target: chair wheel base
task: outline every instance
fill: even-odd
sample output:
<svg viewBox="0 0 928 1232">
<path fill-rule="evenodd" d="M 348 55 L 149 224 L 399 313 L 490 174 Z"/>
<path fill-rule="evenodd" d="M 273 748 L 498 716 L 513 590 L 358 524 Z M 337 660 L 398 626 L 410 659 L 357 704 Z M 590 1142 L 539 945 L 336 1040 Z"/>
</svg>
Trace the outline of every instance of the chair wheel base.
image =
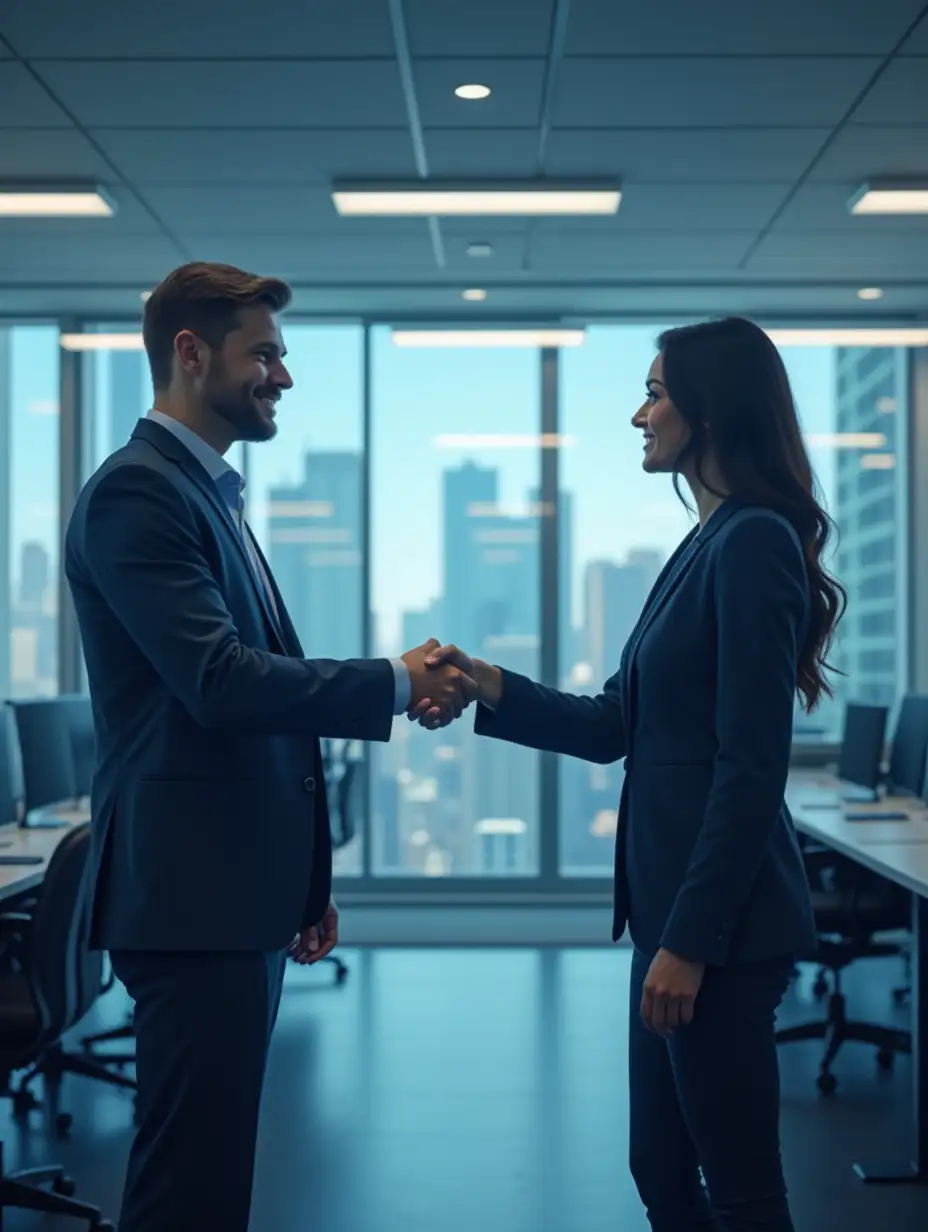
<svg viewBox="0 0 928 1232">
<path fill-rule="evenodd" d="M 837 1078 L 829 1071 L 821 1072 L 816 1080 L 819 1091 L 824 1095 L 831 1095 L 836 1091 L 838 1084 Z"/>
</svg>

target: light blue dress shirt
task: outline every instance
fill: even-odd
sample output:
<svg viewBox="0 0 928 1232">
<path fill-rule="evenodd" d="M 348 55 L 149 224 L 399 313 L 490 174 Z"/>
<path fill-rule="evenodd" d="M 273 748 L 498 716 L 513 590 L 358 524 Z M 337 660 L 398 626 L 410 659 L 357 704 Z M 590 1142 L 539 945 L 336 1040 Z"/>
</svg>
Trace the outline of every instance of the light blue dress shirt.
<svg viewBox="0 0 928 1232">
<path fill-rule="evenodd" d="M 245 481 L 223 456 L 191 429 L 177 420 L 155 409 L 150 409 L 146 417 L 167 430 L 189 450 L 216 485 L 231 511 L 243 540 L 249 560 L 256 578 L 265 591 L 275 616 L 279 616 L 273 591 L 257 550 L 251 531 L 244 519 L 242 494 Z M 411 699 L 411 682 L 408 669 L 401 658 L 391 660 L 395 682 L 394 713 L 398 715 L 407 712 Z"/>
</svg>

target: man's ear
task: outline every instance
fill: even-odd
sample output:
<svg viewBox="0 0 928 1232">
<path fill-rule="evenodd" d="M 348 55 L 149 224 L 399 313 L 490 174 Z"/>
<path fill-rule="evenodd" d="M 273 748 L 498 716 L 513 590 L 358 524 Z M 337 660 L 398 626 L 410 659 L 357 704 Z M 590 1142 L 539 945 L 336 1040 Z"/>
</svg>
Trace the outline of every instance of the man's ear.
<svg viewBox="0 0 928 1232">
<path fill-rule="evenodd" d="M 205 367 L 209 352 L 209 346 L 191 330 L 182 330 L 175 336 L 173 349 L 182 372 L 191 376 L 200 375 Z"/>
</svg>

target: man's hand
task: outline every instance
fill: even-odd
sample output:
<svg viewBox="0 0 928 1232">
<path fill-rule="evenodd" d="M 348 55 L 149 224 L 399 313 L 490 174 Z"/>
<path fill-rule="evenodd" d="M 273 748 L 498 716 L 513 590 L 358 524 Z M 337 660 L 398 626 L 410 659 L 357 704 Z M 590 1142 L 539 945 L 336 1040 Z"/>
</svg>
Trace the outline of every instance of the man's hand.
<svg viewBox="0 0 928 1232">
<path fill-rule="evenodd" d="M 331 899 L 321 922 L 301 930 L 294 939 L 288 950 L 290 957 L 300 965 L 314 964 L 331 953 L 338 941 L 338 910 L 335 901 Z"/>
<path fill-rule="evenodd" d="M 456 646 L 451 644 L 435 648 L 426 656 L 426 663 L 433 671 L 444 665 L 453 665 L 475 684 L 477 700 L 492 707 L 498 704 L 502 694 L 502 674 L 500 670 L 479 659 L 473 659 Z M 408 715 L 411 721 L 418 721 L 422 726 L 432 730 L 445 726 L 451 720 L 443 717 L 439 709 L 426 698 L 410 708 Z"/>
<path fill-rule="evenodd" d="M 441 721 L 436 726 L 443 726 L 460 717 L 461 713 L 476 697 L 477 689 L 473 679 L 456 665 L 450 662 L 430 666 L 428 659 L 433 652 L 439 650 L 439 644 L 436 639 L 431 639 L 425 644 L 404 654 L 402 658 L 410 674 L 411 698 L 408 714 L 418 717 L 419 713 L 434 712 Z"/>
<path fill-rule="evenodd" d="M 705 965 L 682 959 L 661 948 L 653 959 L 644 983 L 641 1007 L 641 1016 L 646 1025 L 659 1035 L 667 1037 L 680 1025 L 687 1025 L 693 1020 L 695 1002 L 704 977 Z"/>
</svg>

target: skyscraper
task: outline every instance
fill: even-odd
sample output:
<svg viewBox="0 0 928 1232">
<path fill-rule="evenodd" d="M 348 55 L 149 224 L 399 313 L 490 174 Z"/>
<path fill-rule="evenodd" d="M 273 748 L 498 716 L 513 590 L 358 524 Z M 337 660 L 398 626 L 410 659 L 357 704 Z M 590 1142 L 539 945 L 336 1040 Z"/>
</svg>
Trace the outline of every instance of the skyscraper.
<svg viewBox="0 0 928 1232">
<path fill-rule="evenodd" d="M 837 497 L 835 513 L 840 533 L 836 573 L 850 594 L 847 613 L 839 626 L 836 663 L 847 674 L 835 680 L 839 702 L 850 699 L 892 706 L 905 685 L 905 561 L 901 556 L 899 527 L 904 524 L 904 486 L 900 481 L 899 449 L 905 446 L 900 418 L 906 386 L 906 351 L 892 348 L 840 348 L 837 352 L 836 431 L 841 434 L 873 434 L 884 441 L 873 448 L 840 448 L 837 456 Z"/>
<path fill-rule="evenodd" d="M 358 655 L 362 649 L 361 456 L 350 452 L 311 453 L 305 457 L 303 482 L 294 487 L 280 486 L 269 491 L 268 528 L 269 562 L 306 654 L 311 657 L 349 658 Z"/>
<path fill-rule="evenodd" d="M 593 682 L 597 688 L 618 669 L 624 647 L 641 613 L 648 595 L 663 565 L 661 553 L 645 549 L 636 549 L 629 552 L 624 565 L 602 560 L 588 562 L 585 573 L 585 607 L 584 618 L 585 654 L 593 673 Z"/>
</svg>

